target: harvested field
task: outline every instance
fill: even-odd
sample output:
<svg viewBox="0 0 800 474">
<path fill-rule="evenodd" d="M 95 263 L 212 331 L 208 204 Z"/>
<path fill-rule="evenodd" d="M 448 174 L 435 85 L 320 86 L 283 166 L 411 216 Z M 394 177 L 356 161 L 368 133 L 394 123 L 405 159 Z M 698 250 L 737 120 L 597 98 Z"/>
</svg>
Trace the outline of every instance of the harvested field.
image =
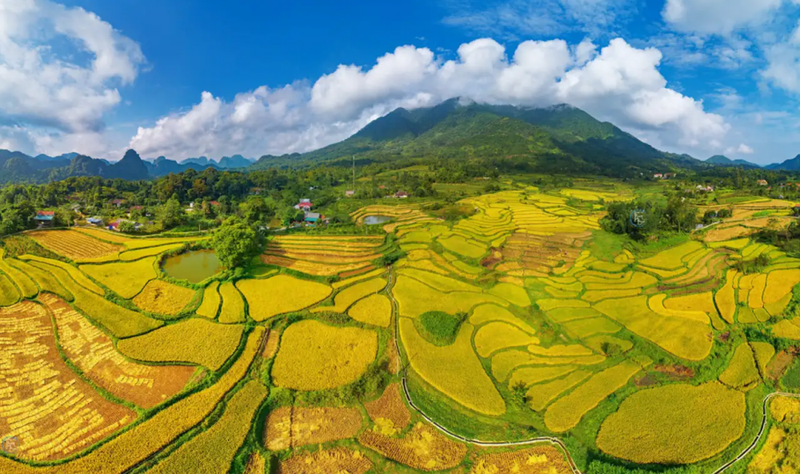
<svg viewBox="0 0 800 474">
<path fill-rule="evenodd" d="M 326 285 L 285 275 L 278 275 L 267 279 L 244 280 L 237 282 L 237 287 L 243 294 L 249 305 L 251 318 L 258 322 L 264 321 L 277 315 L 302 310 L 323 300 L 331 294 L 331 288 Z"/>
<path fill-rule="evenodd" d="M 361 413 L 357 408 L 337 408 L 329 407 L 311 408 L 293 407 L 289 406 L 275 409 L 267 416 L 265 431 L 266 448 L 272 451 L 278 451 L 310 445 L 315 445 L 337 440 L 352 438 L 356 436 L 362 427 L 363 421 Z"/>
<path fill-rule="evenodd" d="M 117 352 L 111 339 L 65 302 L 56 296 L 47 294 L 39 298 L 53 314 L 60 344 L 68 358 L 89 378 L 95 383 L 121 399 L 129 401 L 145 409 L 151 408 L 171 398 L 183 390 L 195 372 L 195 368 L 182 366 L 152 366 L 133 363 Z"/>
<path fill-rule="evenodd" d="M 334 327 L 312 320 L 305 320 L 293 324 L 286 329 L 282 335 L 280 348 L 272 368 L 273 381 L 276 385 L 297 390 L 319 390 L 328 389 L 351 383 L 358 379 L 377 356 L 378 342 L 377 333 L 370 330 L 350 327 L 342 328 Z"/>
<path fill-rule="evenodd" d="M 506 473 L 523 474 L 572 474 L 573 470 L 561 451 L 552 446 L 546 445 L 501 453 L 487 454 L 478 457 L 469 473 L 474 474 Z"/>
<path fill-rule="evenodd" d="M 489 415 L 499 415 L 505 413 L 506 408 L 505 403 L 491 380 L 484 370 L 472 347 L 471 341 L 474 327 L 466 322 L 462 324 L 456 339 L 452 346 L 440 347 L 429 343 L 419 335 L 412 320 L 402 317 L 399 322 L 401 339 L 407 352 L 414 355 L 410 360 L 411 367 L 428 383 L 462 405 L 477 412 Z"/>
<path fill-rule="evenodd" d="M 243 326 L 225 325 L 212 322 L 205 319 L 194 318 L 163 327 L 143 335 L 118 341 L 117 348 L 121 353 L 133 359 L 149 362 L 167 362 L 184 363 L 200 365 L 214 371 L 218 370 L 239 346 L 243 331 Z"/>
<path fill-rule="evenodd" d="M 601 428 L 597 438 L 597 446 L 607 454 L 638 463 L 679 464 L 688 464 L 707 459 L 721 452 L 732 442 L 741 436 L 745 427 L 745 396 L 740 392 L 729 389 L 718 383 L 712 382 L 698 386 L 676 384 L 645 390 L 635 393 L 623 401 L 618 411 L 607 418 Z"/>
<path fill-rule="evenodd" d="M 333 449 L 299 454 L 281 462 L 278 472 L 280 474 L 329 474 L 333 473 L 364 474 L 373 467 L 372 462 L 360 452 L 344 448 Z"/>
<path fill-rule="evenodd" d="M 398 382 L 388 386 L 381 397 L 371 402 L 365 403 L 364 406 L 368 414 L 376 426 L 375 430 L 385 435 L 391 436 L 405 429 L 411 423 L 411 414 L 405 403 L 403 396 L 401 394 L 401 389 Z"/>
<path fill-rule="evenodd" d="M 452 468 L 460 464 L 466 455 L 467 449 L 465 445 L 454 442 L 434 429 L 419 422 L 404 438 L 400 439 L 388 437 L 370 430 L 366 431 L 359 436 L 358 440 L 364 446 L 378 452 L 385 457 L 412 468 L 427 471 L 437 471 Z"/>
<path fill-rule="evenodd" d="M 17 455 L 20 459 L 41 461 L 61 459 L 82 451 L 113 434 L 136 419 L 136 413 L 128 408 L 108 401 L 74 373 L 62 360 L 57 348 L 50 317 L 43 306 L 30 302 L 24 302 L 9 308 L 0 308 L 0 382 L 0 432 L 4 436 L 16 436 L 20 442 Z M 0 462 L 0 472 L 11 471 Z"/>
<path fill-rule="evenodd" d="M 72 230 L 53 230 L 49 231 L 38 231 L 29 233 L 26 235 L 47 249 L 53 252 L 76 262 L 81 262 L 115 255 L 124 249 L 124 247 L 104 242 L 91 237 L 83 233 Z"/>
<path fill-rule="evenodd" d="M 187 288 L 165 282 L 161 280 L 152 280 L 147 284 L 142 292 L 133 299 L 135 305 L 143 310 L 152 313 L 174 316 L 182 312 L 193 299 L 196 293 L 195 291 Z"/>
</svg>

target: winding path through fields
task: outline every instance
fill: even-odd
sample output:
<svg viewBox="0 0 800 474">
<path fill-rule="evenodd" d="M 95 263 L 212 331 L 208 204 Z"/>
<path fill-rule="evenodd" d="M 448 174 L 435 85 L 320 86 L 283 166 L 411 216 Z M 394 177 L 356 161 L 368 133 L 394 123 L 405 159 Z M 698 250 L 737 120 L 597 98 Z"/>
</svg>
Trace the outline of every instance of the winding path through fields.
<svg viewBox="0 0 800 474">
<path fill-rule="evenodd" d="M 539 437 L 513 442 L 491 442 L 467 438 L 454 433 L 435 421 L 414 404 L 407 383 L 406 370 L 402 370 L 402 384 L 404 396 L 409 406 L 417 412 L 425 420 L 445 435 L 464 443 L 482 447 L 503 447 L 526 446 L 538 444 L 549 444 L 558 448 L 563 452 L 574 474 L 582 474 L 576 464 L 564 442 L 556 437 Z M 763 436 L 768 420 L 768 403 L 774 396 L 783 396 L 800 399 L 800 394 L 774 392 L 765 396 L 762 405 L 762 423 L 758 434 L 754 440 L 742 453 L 713 472 L 713 474 L 721 474 L 745 457 L 757 446 Z M 394 276 L 393 272 L 390 272 L 389 282 L 386 288 L 394 309 L 395 318 L 394 343 L 399 359 L 401 359 L 400 345 L 398 341 L 399 323 L 399 305 L 395 299 L 392 291 Z"/>
</svg>

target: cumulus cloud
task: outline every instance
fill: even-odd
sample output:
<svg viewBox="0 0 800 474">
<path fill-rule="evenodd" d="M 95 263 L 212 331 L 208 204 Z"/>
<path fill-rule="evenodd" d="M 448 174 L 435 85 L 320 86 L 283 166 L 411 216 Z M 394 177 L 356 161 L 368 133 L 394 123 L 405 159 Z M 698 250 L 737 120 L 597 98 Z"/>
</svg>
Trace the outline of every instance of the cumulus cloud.
<svg viewBox="0 0 800 474">
<path fill-rule="evenodd" d="M 754 153 L 754 149 L 746 144 L 742 143 L 737 147 L 730 147 L 725 150 L 725 154 L 741 154 L 750 155 Z"/>
<path fill-rule="evenodd" d="M 741 27 L 761 24 L 769 20 L 771 16 L 782 4 L 785 0 L 667 0 L 662 13 L 663 19 L 678 31 L 727 35 Z"/>
<path fill-rule="evenodd" d="M 45 0 L 0 0 L 0 115 L 5 121 L 50 128 L 65 133 L 83 135 L 103 130 L 103 115 L 119 104 L 121 99 L 117 86 L 134 82 L 145 59 L 137 43 L 124 36 L 96 15 L 81 8 L 70 8 Z M 81 54 L 73 55 L 60 55 L 49 46 L 54 40 L 66 38 Z M 78 59 L 86 56 L 92 59 L 82 62 Z"/>
<path fill-rule="evenodd" d="M 662 56 L 655 48 L 637 49 L 621 39 L 614 39 L 599 51 L 588 41 L 572 47 L 564 40 L 528 41 L 519 44 L 510 57 L 505 47 L 492 39 L 485 38 L 461 45 L 456 59 L 446 60 L 439 58 L 429 49 L 403 46 L 383 56 L 369 70 L 353 65 L 343 65 L 312 83 L 299 82 L 277 89 L 263 87 L 241 94 L 229 103 L 204 91 L 199 103 L 190 109 L 161 118 L 154 126 L 140 128 L 129 144 L 145 156 L 165 155 L 177 158 L 200 155 L 219 156 L 236 152 L 254 155 L 308 151 L 346 138 L 372 120 L 398 107 L 414 108 L 433 105 L 449 98 L 459 96 L 485 103 L 542 106 L 567 103 L 584 109 L 599 119 L 612 121 L 656 145 L 674 148 L 686 147 L 709 148 L 720 147 L 729 127 L 721 116 L 706 112 L 701 102 L 670 89 L 658 69 Z"/>
</svg>

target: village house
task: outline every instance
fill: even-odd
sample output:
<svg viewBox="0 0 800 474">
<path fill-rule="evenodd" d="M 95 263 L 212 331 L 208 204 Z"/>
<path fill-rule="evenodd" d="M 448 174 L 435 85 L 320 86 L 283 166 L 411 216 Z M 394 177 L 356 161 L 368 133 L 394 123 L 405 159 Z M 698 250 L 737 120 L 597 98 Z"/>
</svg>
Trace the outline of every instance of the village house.
<svg viewBox="0 0 800 474">
<path fill-rule="evenodd" d="M 309 211 L 312 209 L 313 205 L 310 200 L 311 199 L 301 199 L 299 203 L 293 207 L 296 209 L 299 210 Z"/>
<path fill-rule="evenodd" d="M 35 215 L 34 219 L 40 227 L 48 227 L 52 226 L 55 218 L 55 211 L 37 211 L 36 215 Z"/>
<path fill-rule="evenodd" d="M 98 226 L 102 226 L 103 224 L 103 220 L 98 216 L 94 216 L 96 217 L 91 217 L 86 219 L 87 223 L 91 225 Z"/>
<path fill-rule="evenodd" d="M 115 199 L 111 201 L 110 200 L 110 204 L 119 208 L 120 207 L 126 202 L 124 199 Z"/>
<path fill-rule="evenodd" d="M 353 190 L 346 190 L 345 192 L 345 196 L 348 197 L 353 197 L 355 195 L 355 191 Z"/>
<path fill-rule="evenodd" d="M 409 197 L 409 193 L 404 191 L 399 191 L 394 194 L 394 198 L 403 199 L 407 198 Z"/>
<path fill-rule="evenodd" d="M 659 173 L 655 174 L 653 176 L 654 179 L 663 179 L 663 174 Z"/>
<path fill-rule="evenodd" d="M 768 181 L 763 179 L 761 179 L 756 183 L 760 186 L 768 186 Z"/>
</svg>

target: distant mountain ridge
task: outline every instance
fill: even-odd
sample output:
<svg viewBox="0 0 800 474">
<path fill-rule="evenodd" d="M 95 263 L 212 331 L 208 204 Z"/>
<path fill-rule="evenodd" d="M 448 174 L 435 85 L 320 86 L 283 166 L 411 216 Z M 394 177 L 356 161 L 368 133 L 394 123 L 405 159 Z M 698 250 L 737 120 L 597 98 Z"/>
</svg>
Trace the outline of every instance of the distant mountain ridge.
<svg viewBox="0 0 800 474">
<path fill-rule="evenodd" d="M 800 153 L 798 155 L 781 163 L 775 163 L 764 167 L 769 170 L 800 171 Z"/>
<path fill-rule="evenodd" d="M 724 155 L 716 155 L 707 159 L 705 162 L 708 163 L 720 166 L 725 166 L 730 167 L 741 166 L 747 168 L 761 168 L 761 166 L 750 162 L 745 160 L 739 159 L 732 160 Z"/>
</svg>

